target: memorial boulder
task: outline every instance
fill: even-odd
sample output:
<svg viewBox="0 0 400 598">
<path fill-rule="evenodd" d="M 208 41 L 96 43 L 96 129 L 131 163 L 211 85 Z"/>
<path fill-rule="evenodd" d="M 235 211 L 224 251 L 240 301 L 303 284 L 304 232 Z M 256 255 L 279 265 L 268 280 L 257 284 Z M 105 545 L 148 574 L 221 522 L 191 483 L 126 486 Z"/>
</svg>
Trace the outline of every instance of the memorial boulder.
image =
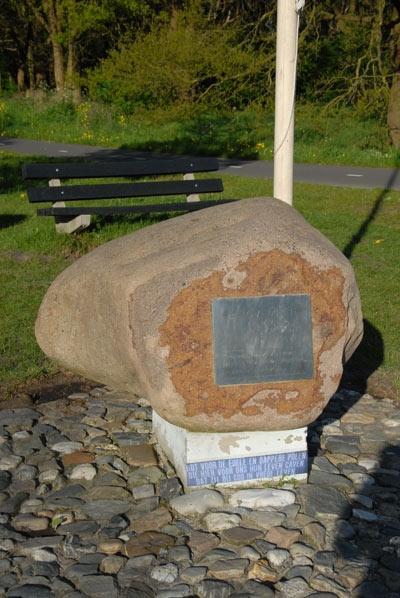
<svg viewBox="0 0 400 598">
<path fill-rule="evenodd" d="M 53 282 L 42 303 L 36 325 L 36 336 L 43 351 L 61 365 L 86 377 L 115 388 L 134 393 L 141 388 L 159 416 L 172 424 L 193 432 L 226 432 L 291 430 L 305 426 L 317 418 L 339 384 L 344 363 L 351 355 L 362 338 L 362 319 L 359 295 L 351 265 L 338 249 L 291 207 L 277 199 L 255 198 L 206 209 L 156 224 L 105 244 L 75 262 Z"/>
</svg>

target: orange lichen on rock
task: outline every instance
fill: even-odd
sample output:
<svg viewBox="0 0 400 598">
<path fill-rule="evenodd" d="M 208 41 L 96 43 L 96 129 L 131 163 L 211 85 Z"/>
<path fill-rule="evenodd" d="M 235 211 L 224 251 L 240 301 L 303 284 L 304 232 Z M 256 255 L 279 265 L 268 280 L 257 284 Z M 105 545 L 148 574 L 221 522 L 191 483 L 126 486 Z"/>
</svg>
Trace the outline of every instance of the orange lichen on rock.
<svg viewBox="0 0 400 598">
<path fill-rule="evenodd" d="M 186 416 L 191 417 L 201 414 L 218 415 L 227 418 L 239 413 L 245 417 L 261 415 L 267 406 L 278 414 L 292 414 L 304 412 L 326 400 L 320 388 L 323 383 L 320 367 L 320 355 L 334 346 L 345 335 L 346 310 L 342 300 L 343 288 L 343 276 L 338 268 L 323 270 L 313 267 L 298 255 L 285 253 L 279 250 L 252 254 L 246 261 L 240 262 L 236 270 L 242 275 L 234 277 L 242 281 L 232 289 L 229 278 L 224 271 L 216 271 L 207 277 L 195 280 L 177 294 L 170 306 L 167 319 L 160 328 L 160 344 L 168 347 L 167 366 L 175 389 L 184 399 L 186 406 Z M 307 294 L 311 296 L 313 339 L 314 375 L 313 379 L 219 386 L 214 382 L 211 308 L 212 299 L 216 298 L 269 296 L 286 294 Z"/>
</svg>

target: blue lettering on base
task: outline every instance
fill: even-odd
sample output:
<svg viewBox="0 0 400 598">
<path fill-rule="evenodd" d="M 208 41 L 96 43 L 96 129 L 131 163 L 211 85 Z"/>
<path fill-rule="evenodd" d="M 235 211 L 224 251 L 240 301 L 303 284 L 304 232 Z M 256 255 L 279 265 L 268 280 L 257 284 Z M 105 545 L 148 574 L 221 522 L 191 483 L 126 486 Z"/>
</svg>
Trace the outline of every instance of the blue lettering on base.
<svg viewBox="0 0 400 598">
<path fill-rule="evenodd" d="M 267 479 L 282 476 L 291 476 L 308 472 L 308 455 L 307 451 L 297 451 L 299 452 L 282 453 L 267 455 L 207 461 L 186 464 L 187 478 L 187 482 L 188 486 L 206 485 L 235 482 L 257 479 Z"/>
</svg>

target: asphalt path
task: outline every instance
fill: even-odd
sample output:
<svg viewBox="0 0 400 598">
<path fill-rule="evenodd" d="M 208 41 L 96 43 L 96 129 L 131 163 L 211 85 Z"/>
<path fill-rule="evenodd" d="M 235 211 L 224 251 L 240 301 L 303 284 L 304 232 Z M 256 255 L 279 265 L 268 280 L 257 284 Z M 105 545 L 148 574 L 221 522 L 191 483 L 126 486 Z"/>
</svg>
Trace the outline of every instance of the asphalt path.
<svg viewBox="0 0 400 598">
<path fill-rule="evenodd" d="M 400 190 L 400 170 L 396 168 L 374 168 L 343 166 L 332 166 L 296 163 L 294 167 L 294 181 L 333 186 L 360 188 L 375 188 Z M 98 160 L 113 159 L 117 160 L 128 159 L 143 160 L 153 157 L 164 159 L 175 157 L 170 154 L 154 154 L 150 152 L 141 152 L 128 150 L 82 145 L 19 139 L 15 138 L 0 137 L 0 150 L 7 150 L 21 154 L 63 158 L 72 157 L 85 157 L 91 160 Z M 273 179 L 273 162 L 258 160 L 224 159 L 219 159 L 220 171 L 234 175 Z"/>
</svg>

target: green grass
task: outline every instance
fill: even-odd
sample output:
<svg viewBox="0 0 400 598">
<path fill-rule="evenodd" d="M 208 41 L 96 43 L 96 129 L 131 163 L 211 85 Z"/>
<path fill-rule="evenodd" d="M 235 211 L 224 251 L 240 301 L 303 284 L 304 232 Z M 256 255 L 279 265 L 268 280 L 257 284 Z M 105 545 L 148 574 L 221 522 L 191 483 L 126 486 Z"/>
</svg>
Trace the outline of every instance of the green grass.
<svg viewBox="0 0 400 598">
<path fill-rule="evenodd" d="M 56 367 L 46 359 L 35 342 L 33 328 L 36 314 L 45 291 L 57 275 L 75 259 L 102 243 L 158 221 L 165 216 L 119 218 L 106 220 L 96 219 L 90 230 L 78 235 L 60 235 L 55 232 L 53 219 L 36 217 L 36 207 L 27 202 L 24 183 L 20 180 L 20 167 L 27 159 L 2 152 L 0 156 L 0 284 L 0 377 L 2 394 L 9 392 L 20 383 L 55 371 Z M 295 207 L 339 248 L 350 253 L 361 293 L 364 316 L 368 322 L 362 358 L 367 371 L 379 366 L 400 389 L 400 296 L 399 292 L 400 266 L 400 221 L 399 217 L 400 193 L 350 189 L 297 184 L 295 188 Z M 272 181 L 242 178 L 235 176 L 224 176 L 225 198 L 241 198 L 272 194 Z M 367 226 L 365 224 L 374 210 L 376 215 Z"/>
<path fill-rule="evenodd" d="M 122 147 L 135 150 L 224 156 L 271 160 L 273 156 L 274 112 L 257 109 L 240 112 L 221 113 L 200 111 L 195 113 L 163 111 L 142 112 L 127 116 L 115 107 L 86 101 L 76 107 L 67 102 L 56 101 L 50 97 L 41 101 L 21 98 L 0 99 L 0 134 L 15 137 L 115 147 Z M 296 111 L 296 126 L 295 161 L 322 164 L 343 164 L 363 166 L 397 166 L 400 153 L 390 145 L 386 125 L 377 120 L 360 116 L 351 109 L 328 110 L 322 106 L 298 104 Z"/>
</svg>

